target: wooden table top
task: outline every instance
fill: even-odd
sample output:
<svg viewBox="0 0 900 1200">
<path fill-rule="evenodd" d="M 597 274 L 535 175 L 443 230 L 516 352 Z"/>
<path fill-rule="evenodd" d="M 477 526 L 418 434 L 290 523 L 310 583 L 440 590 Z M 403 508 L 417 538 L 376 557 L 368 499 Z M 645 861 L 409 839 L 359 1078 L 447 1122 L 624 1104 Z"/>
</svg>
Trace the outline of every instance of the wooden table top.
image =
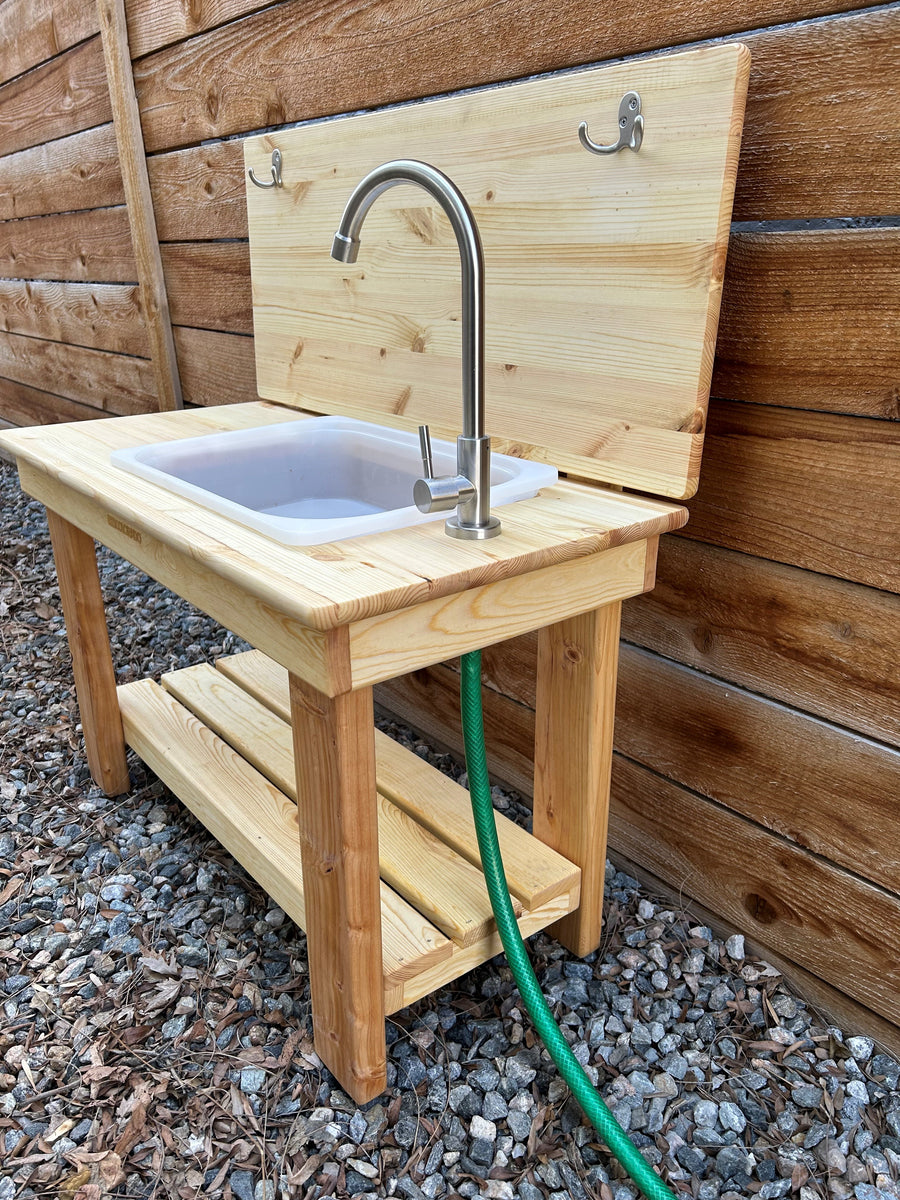
<svg viewBox="0 0 900 1200">
<path fill-rule="evenodd" d="M 305 413 L 264 402 L 36 427 L 0 432 L 0 445 L 17 458 L 25 487 L 67 519 L 126 556 L 145 538 L 182 556 L 179 560 L 245 591 L 250 597 L 310 629 L 325 630 L 603 551 L 682 527 L 689 515 L 682 506 L 564 479 L 533 499 L 502 507 L 503 534 L 483 542 L 447 538 L 441 522 L 314 546 L 289 547 L 110 464 L 109 455 L 115 449 L 310 417 Z"/>
</svg>

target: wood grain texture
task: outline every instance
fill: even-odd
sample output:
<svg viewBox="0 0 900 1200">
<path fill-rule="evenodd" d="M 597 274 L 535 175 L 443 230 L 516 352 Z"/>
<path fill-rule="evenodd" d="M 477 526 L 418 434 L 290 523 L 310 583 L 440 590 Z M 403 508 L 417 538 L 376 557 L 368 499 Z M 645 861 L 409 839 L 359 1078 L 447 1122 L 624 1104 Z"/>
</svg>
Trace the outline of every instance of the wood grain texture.
<svg viewBox="0 0 900 1200">
<path fill-rule="evenodd" d="M 744 933 L 747 954 L 764 960 L 781 972 L 796 995 L 801 996 L 810 1008 L 818 1014 L 823 1024 L 834 1024 L 842 1030 L 853 1030 L 870 1037 L 884 1050 L 895 1057 L 900 1056 L 900 1026 L 881 1017 L 847 994 L 793 963 L 757 937 L 748 935 L 744 924 L 740 931 Z M 615 867 L 640 880 L 649 893 L 677 912 L 684 908 L 684 894 L 617 851 L 610 850 L 610 859 Z M 691 919 L 708 926 L 723 941 L 739 930 L 712 910 L 692 899 L 689 911 Z M 852 986 L 852 980 L 842 980 L 844 986 Z"/>
<path fill-rule="evenodd" d="M 0 155 L 5 155 L 111 121 L 111 113 L 100 37 L 94 37 L 68 50 L 36 69 L 0 87 Z"/>
<path fill-rule="evenodd" d="M 467 947 L 454 947 L 450 958 L 428 966 L 411 976 L 408 982 L 386 993 L 386 1012 L 393 1013 L 440 989 L 469 971 L 502 953 L 502 945 L 497 932 Z M 552 925 L 570 912 L 577 903 L 577 888 L 572 895 L 562 895 L 555 897 L 536 909 L 524 912 L 517 922 L 521 937 L 526 938 L 539 930 Z"/>
<path fill-rule="evenodd" d="M 296 805 L 151 679 L 120 686 L 119 696 L 128 742 L 153 771 L 165 782 L 302 929 L 306 924 L 306 908 L 298 843 L 299 837 Z M 381 886 L 381 916 L 385 986 L 394 990 L 419 971 L 449 957 L 453 945 L 385 885 Z"/>
<path fill-rule="evenodd" d="M 125 201 L 112 124 L 105 124 L 0 158 L 0 216 L 2 220 L 118 205 Z"/>
<path fill-rule="evenodd" d="M 900 492 L 896 486 L 900 464 L 900 425 L 891 422 L 754 405 L 715 402 L 711 405 L 707 434 L 709 454 L 701 490 L 692 504 L 687 536 L 891 591 L 900 592 L 900 561 L 897 553 L 900 524 Z"/>
<path fill-rule="evenodd" d="M 900 288 L 900 243 L 896 231 L 859 229 L 821 232 L 736 234 L 731 237 L 713 381 L 713 395 L 745 401 L 877 417 L 893 417 L 897 414 L 898 377 L 892 339 L 884 334 L 897 323 Z M 244 245 L 228 243 L 200 245 L 181 244 L 162 247 L 171 298 L 180 322 L 209 329 L 252 333 L 249 259 Z M 195 364 L 186 358 L 181 366 L 196 377 L 216 369 L 216 354 L 210 359 L 198 345 Z M 229 386 L 229 372 L 224 372 L 222 401 L 200 399 L 199 404 L 247 399 L 247 392 Z M 178 233 L 189 232 L 193 200 L 179 220 Z M 220 210 L 213 208 L 209 219 L 214 223 Z"/>
<path fill-rule="evenodd" d="M 480 867 L 480 857 L 468 791 L 376 728 L 375 737 L 377 790 L 473 864 Z M 497 832 L 510 890 L 527 908 L 535 908 L 563 892 L 571 892 L 577 885 L 578 870 L 501 813 L 495 813 Z M 284 722 L 290 719 L 289 673 L 257 650 L 219 658 L 216 668 Z"/>
<path fill-rule="evenodd" d="M 534 761 L 534 836 L 582 868 L 580 908 L 553 927 L 554 936 L 581 958 L 597 948 L 601 938 L 609 801 L 621 604 L 615 603 L 541 629 L 538 634 L 537 682 Z"/>
<path fill-rule="evenodd" d="M 137 285 L 128 285 L 30 281 L 17 279 L 0 279 L 0 330 L 147 358 L 149 353 Z"/>
<path fill-rule="evenodd" d="M 458 674 L 443 664 L 410 673 L 406 676 L 381 683 L 375 689 L 375 700 L 381 711 L 398 717 L 405 723 L 422 732 L 432 745 L 455 754 L 462 762 L 463 744 L 460 723 Z M 495 780 L 511 786 L 525 796 L 533 795 L 534 710 L 486 688 L 483 697 L 484 721 L 489 770 Z"/>
<path fill-rule="evenodd" d="M 645 542 L 631 542 L 595 556 L 552 566 L 511 579 L 467 590 L 459 595 L 422 603 L 411 612 L 374 617 L 350 626 L 349 637 L 354 686 L 393 678 L 453 654 L 466 652 L 530 629 L 558 623 L 602 605 L 610 605 L 644 590 L 649 550 Z"/>
<path fill-rule="evenodd" d="M 615 747 L 626 756 L 748 818 L 801 847 L 895 892 L 900 874 L 900 842 L 896 835 L 896 803 L 900 790 L 900 752 L 640 650 L 623 644 L 621 649 Z"/>
<path fill-rule="evenodd" d="M 92 5 L 81 0 L 5 0 L 0 9 L 0 83 L 6 82 L 97 33 L 98 25 Z"/>
<path fill-rule="evenodd" d="M 172 319 L 175 324 L 252 335 L 253 327 L 249 248 L 246 243 L 168 243 L 160 246 Z"/>
<path fill-rule="evenodd" d="M 631 641 L 663 655 L 877 739 L 900 746 L 900 679 L 896 670 L 900 599 L 895 595 L 681 538 L 662 540 L 656 589 L 623 605 L 623 635 Z"/>
<path fill-rule="evenodd" d="M 735 196 L 735 220 L 875 215 L 897 211 L 900 168 L 896 143 L 879 118 L 891 93 L 897 12 L 884 11 L 745 36 L 753 57 L 747 115 Z M 161 236 L 165 241 L 247 236 L 246 213 L 242 197 L 244 175 L 239 143 L 231 141 L 185 149 L 151 158 L 149 165 Z M 605 33 L 620 23 L 634 29 L 634 8 L 605 15 Z M 392 71 L 410 70 L 416 59 L 390 63 Z M 753 22 L 760 26 L 770 23 L 755 4 Z M 296 86 L 294 74 L 279 79 L 280 88 Z M 713 33 L 715 20 L 708 4 L 702 9 Z M 665 14 L 654 11 L 654 19 L 667 19 L 673 10 L 668 6 Z M 356 104 L 349 92 L 342 107 L 353 108 Z M 327 79 L 332 83 L 336 74 L 331 62 Z M 486 81 L 475 76 L 466 80 L 466 85 Z M 556 5 L 552 15 L 563 21 L 562 11 Z M 253 127 L 250 119 L 237 129 Z M 245 52 L 255 55 L 253 44 Z"/>
<path fill-rule="evenodd" d="M 207 568 L 200 556 L 204 550 L 220 551 L 225 542 L 213 543 L 198 535 L 193 551 L 190 546 L 174 548 L 132 525 L 127 515 L 121 517 L 106 510 L 103 506 L 70 491 L 51 475 L 35 471 L 26 461 L 19 460 L 19 474 L 23 489 L 49 506 L 63 508 L 74 522 L 158 581 L 176 591 L 212 617 L 259 646 L 279 662 L 292 664 L 296 670 L 301 660 L 306 677 L 325 688 L 334 688 L 325 636 L 278 611 L 277 605 L 250 597 L 241 586 Z"/>
<path fill-rule="evenodd" d="M 378 856 L 381 879 L 458 945 L 467 946 L 489 935 L 495 924 L 477 854 L 477 866 L 437 831 L 429 829 L 404 807 L 398 807 L 382 793 L 376 754 Z M 162 686 L 290 798 L 297 798 L 290 722 L 244 689 L 240 672 L 216 670 L 208 663 L 163 675 Z M 573 870 L 558 860 L 555 894 L 571 889 Z M 399 748 L 401 778 L 410 762 L 414 767 L 419 761 L 410 751 Z M 268 659 L 285 690 L 289 692 L 288 673 Z M 428 768 L 429 780 L 438 773 Z"/>
<path fill-rule="evenodd" d="M 849 229 L 814 232 L 737 233 L 731 237 L 713 382 L 714 396 L 766 404 L 895 419 L 900 415 L 900 368 L 892 331 L 900 325 L 900 230 Z"/>
<path fill-rule="evenodd" d="M 94 782 L 110 797 L 130 791 L 130 784 L 122 723 L 116 691 L 116 682 L 93 540 L 52 510 L 48 510 L 47 517 L 72 664 L 87 759 Z"/>
<path fill-rule="evenodd" d="M 99 418 L 108 415 L 93 406 L 82 404 L 64 397 L 8 379 L 0 378 L 0 418 L 15 426 L 47 425 L 56 423 Z"/>
<path fill-rule="evenodd" d="M 122 206 L 39 217 L 32 217 L 0 223 L 0 274 L 12 278 L 125 283 L 135 281 L 136 269 L 126 209 Z"/>
<path fill-rule="evenodd" d="M 752 822 L 616 754 L 613 761 L 609 846 L 668 882 L 682 897 L 697 898 L 730 923 L 840 990 L 852 984 L 855 998 L 890 1020 L 896 1020 L 893 947 L 884 948 L 880 930 L 887 930 L 889 940 L 897 936 L 900 902 L 896 895 L 860 878 L 857 871 L 870 863 L 863 850 L 851 873 Z M 496 692 L 485 689 L 485 715 L 489 764 L 499 780 L 519 788 L 530 753 L 531 710 Z M 439 666 L 377 689 L 392 712 L 405 710 L 404 719 L 419 729 L 435 720 L 437 694 L 454 695 L 453 672 Z M 451 704 L 436 718 L 446 746 L 461 753 L 461 738 L 451 719 Z M 845 759 L 843 771 L 853 773 L 853 761 Z M 857 987 L 858 971 L 865 971 L 866 980 Z M 878 937 L 868 938 L 867 930 L 879 929 Z"/>
<path fill-rule="evenodd" d="M 733 924 L 772 944 L 802 967 L 839 988 L 852 978 L 855 996 L 886 1019 L 897 1020 L 896 997 L 900 979 L 900 899 L 896 896 L 839 868 L 617 755 L 614 761 L 609 841 L 622 853 L 714 909 Z"/>
<path fill-rule="evenodd" d="M 131 67 L 124 0 L 97 0 L 111 106 L 134 255 L 151 355 L 158 406 L 160 410 L 179 409 L 183 402 L 164 276 L 149 185 L 140 118 Z"/>
<path fill-rule="evenodd" d="M 136 78 L 149 149 L 160 150 L 243 131 L 396 102 L 686 43 L 697 40 L 849 9 L 849 0 L 766 2 L 749 8 L 735 0 L 701 6 L 682 0 L 666 5 L 623 9 L 609 0 L 588 7 L 583 0 L 564 0 L 550 7 L 545 0 L 503 0 L 499 5 L 477 0 L 455 0 L 436 11 L 420 1 L 389 0 L 371 8 L 346 0 L 334 8 L 296 2 L 270 8 L 145 58 L 136 67 Z M 815 47 L 808 45 L 795 61 L 803 89 L 806 71 L 815 71 Z M 208 83 L 197 89 L 198 76 Z"/>
<path fill-rule="evenodd" d="M 314 1038 L 318 1056 L 333 1070 L 358 1103 L 366 1102 L 385 1089 L 384 992 L 372 984 L 383 977 L 379 908 L 378 835 L 371 689 L 329 699 L 293 675 L 291 679 L 291 719 L 296 769 L 298 817 L 307 907 L 307 932 Z"/>
<path fill-rule="evenodd" d="M 255 358 L 252 337 L 178 326 L 173 329 L 183 396 L 186 404 L 209 406 L 247 402 L 257 398 Z"/>
<path fill-rule="evenodd" d="M 235 140 L 198 146 L 150 157 L 147 164 L 160 241 L 192 241 L 228 238 L 248 238 L 242 143 Z"/>
<path fill-rule="evenodd" d="M 128 7 L 129 39 L 133 58 L 137 58 L 165 45 L 191 38 L 202 32 L 266 7 L 272 0 L 195 0 L 189 5 L 173 0 L 162 3 L 157 0 L 131 0 Z"/>
<path fill-rule="evenodd" d="M 366 172 L 393 158 L 419 159 L 439 165 L 466 197 L 479 226 L 485 257 L 485 386 L 490 391 L 489 429 L 498 449 L 556 464 L 571 474 L 677 498 L 695 491 L 713 355 L 729 217 L 749 63 L 743 46 L 727 45 L 611 66 L 268 134 L 245 142 L 245 164 L 259 168 L 277 144 L 285 159 L 284 188 L 266 192 L 247 183 L 258 381 L 261 396 L 317 411 L 365 414 L 409 429 L 426 422 L 445 436 L 458 428 L 459 416 L 448 412 L 446 396 L 459 387 L 460 323 L 459 250 L 446 217 L 431 196 L 409 185 L 390 190 L 368 214 L 358 263 L 338 265 L 325 253 L 349 194 Z M 574 133 L 583 117 L 613 112 L 629 87 L 641 92 L 644 113 L 656 128 L 652 148 L 602 161 L 585 152 Z"/>
<path fill-rule="evenodd" d="M 893 4 L 873 12 L 860 12 L 839 18 L 757 33 L 745 39 L 753 58 L 747 122 L 735 199 L 735 220 L 877 215 L 900 211 L 900 145 L 881 117 L 894 94 L 900 62 L 900 11 Z"/>
<path fill-rule="evenodd" d="M 620 647 L 615 736 L 615 747 L 626 756 L 748 818 L 812 852 L 894 891 L 900 872 L 900 847 L 894 834 L 896 797 L 900 792 L 900 752 L 848 730 L 623 642 Z M 514 639 L 482 653 L 484 683 L 509 701 L 534 708 L 538 640 L 533 636 Z M 523 726 L 520 753 L 529 754 L 529 733 Z"/>
<path fill-rule="evenodd" d="M 111 414 L 131 414 L 149 411 L 154 405 L 154 390 L 147 360 L 69 344 L 0 332 L 0 375 L 42 390 L 48 389 Z"/>
<path fill-rule="evenodd" d="M 113 517 L 145 538 L 150 573 L 164 569 L 180 588 L 193 588 L 191 563 L 197 562 L 198 604 L 213 616 L 220 605 L 212 581 L 220 578 L 222 590 L 233 587 L 239 623 L 222 622 L 290 668 L 292 659 L 282 657 L 289 642 L 277 633 L 282 624 L 294 622 L 311 634 L 491 583 L 656 536 L 681 524 L 686 511 L 679 506 L 563 481 L 534 497 L 506 507 L 502 536 L 481 544 L 447 538 L 439 521 L 402 530 L 320 546 L 288 547 L 123 470 L 110 468 L 109 453 L 114 449 L 208 433 L 309 418 L 278 406 L 254 403 L 168 413 L 56 429 L 2 433 L 0 441 L 32 470 L 32 485 L 45 494 L 68 494 L 71 511 L 79 510 L 78 523 L 127 554 L 144 552 L 108 520 Z M 240 595 L 248 612 L 240 617 Z"/>
</svg>

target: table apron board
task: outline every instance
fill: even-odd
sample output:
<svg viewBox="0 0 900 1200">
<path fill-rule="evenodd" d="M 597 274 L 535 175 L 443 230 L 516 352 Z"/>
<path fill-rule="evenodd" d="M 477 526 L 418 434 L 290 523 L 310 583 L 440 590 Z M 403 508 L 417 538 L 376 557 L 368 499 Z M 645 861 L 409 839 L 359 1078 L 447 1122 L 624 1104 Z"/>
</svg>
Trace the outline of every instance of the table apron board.
<svg viewBox="0 0 900 1200">
<path fill-rule="evenodd" d="M 310 628 L 213 570 L 209 564 L 132 527 L 108 511 L 103 504 L 21 459 L 19 465 L 22 488 L 30 495 L 188 601 L 330 698 L 413 671 L 648 591 L 654 584 L 658 537 L 647 538 L 563 562 L 324 631 Z"/>
</svg>

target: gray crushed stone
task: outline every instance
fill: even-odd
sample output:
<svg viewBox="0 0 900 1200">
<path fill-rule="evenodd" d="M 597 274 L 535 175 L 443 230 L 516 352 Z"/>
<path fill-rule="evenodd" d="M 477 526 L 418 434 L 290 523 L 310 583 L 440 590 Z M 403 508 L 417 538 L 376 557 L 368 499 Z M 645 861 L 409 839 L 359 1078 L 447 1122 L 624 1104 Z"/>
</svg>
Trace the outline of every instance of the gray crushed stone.
<svg viewBox="0 0 900 1200">
<path fill-rule="evenodd" d="M 0 461 L 3 525 L 0 564 L 0 1200 L 58 1194 L 71 1200 L 86 1182 L 100 1195 L 276 1200 L 297 1196 L 495 1197 L 510 1200 L 633 1199 L 636 1193 L 599 1145 L 529 1026 L 508 967 L 500 957 L 387 1021 L 389 1091 L 370 1105 L 356 1107 L 320 1063 L 312 1048 L 304 936 L 136 759 L 130 796 L 109 801 L 91 784 L 79 739 L 69 660 L 43 509 L 20 494 L 12 468 Z M 685 908 L 674 911 L 610 865 L 606 892 L 604 945 L 582 962 L 542 934 L 531 940 L 541 985 L 572 1048 L 644 1155 L 679 1193 L 705 1200 L 798 1196 L 800 1200 L 900 1200 L 900 1065 L 868 1037 L 824 1024 L 769 964 L 746 953 L 742 934 L 720 940 Z M 243 649 L 239 640 L 113 555 L 99 552 L 118 678 L 126 682 Z M 386 718 L 380 726 L 458 780 L 461 766 Z M 497 808 L 525 822 L 528 810 L 513 793 L 494 788 Z"/>
</svg>

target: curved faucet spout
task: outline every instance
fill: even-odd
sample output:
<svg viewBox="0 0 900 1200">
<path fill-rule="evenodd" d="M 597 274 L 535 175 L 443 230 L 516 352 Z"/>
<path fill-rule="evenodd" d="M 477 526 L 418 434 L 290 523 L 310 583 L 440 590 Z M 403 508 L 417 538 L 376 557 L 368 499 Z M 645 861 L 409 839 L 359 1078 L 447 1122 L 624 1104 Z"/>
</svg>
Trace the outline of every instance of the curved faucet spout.
<svg viewBox="0 0 900 1200">
<path fill-rule="evenodd" d="M 484 263 L 482 246 L 475 219 L 462 193 L 446 175 L 431 165 L 415 160 L 394 160 L 377 167 L 361 180 L 348 200 L 332 245 L 331 256 L 343 263 L 356 263 L 361 228 L 368 212 L 379 196 L 392 187 L 402 184 L 413 184 L 421 187 L 439 203 L 449 219 L 457 240 L 462 265 L 462 359 L 463 437 L 480 439 L 484 434 Z"/>
</svg>

